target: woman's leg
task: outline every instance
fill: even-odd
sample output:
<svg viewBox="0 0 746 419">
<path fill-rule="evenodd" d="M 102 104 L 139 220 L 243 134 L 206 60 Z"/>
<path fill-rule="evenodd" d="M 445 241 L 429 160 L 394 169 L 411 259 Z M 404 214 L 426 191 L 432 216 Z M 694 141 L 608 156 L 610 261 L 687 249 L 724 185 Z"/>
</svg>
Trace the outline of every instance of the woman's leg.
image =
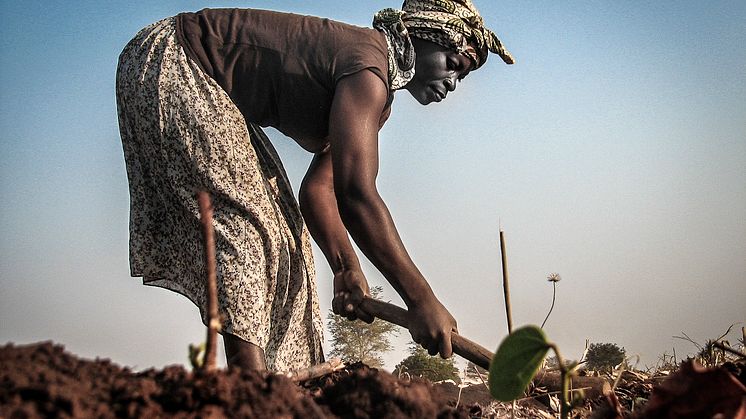
<svg viewBox="0 0 746 419">
<path fill-rule="evenodd" d="M 228 366 L 233 367 L 238 367 L 245 370 L 265 371 L 267 370 L 264 352 L 259 346 L 245 341 L 234 335 L 225 333 L 223 335 L 226 357 Z"/>
</svg>

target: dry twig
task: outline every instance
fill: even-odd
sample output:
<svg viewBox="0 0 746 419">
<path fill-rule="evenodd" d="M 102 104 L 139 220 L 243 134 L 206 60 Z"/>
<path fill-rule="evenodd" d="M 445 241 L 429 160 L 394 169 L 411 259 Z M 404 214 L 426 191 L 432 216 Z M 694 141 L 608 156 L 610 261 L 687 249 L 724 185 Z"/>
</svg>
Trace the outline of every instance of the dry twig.
<svg viewBox="0 0 746 419">
<path fill-rule="evenodd" d="M 507 261 L 504 233 L 501 228 L 499 232 L 501 254 L 503 287 L 507 321 L 508 333 L 512 333 L 512 315 L 509 288 Z"/>
<path fill-rule="evenodd" d="M 724 344 L 720 342 L 714 342 L 713 345 L 714 346 L 719 349 L 723 351 L 728 352 L 743 359 L 746 359 L 746 353 L 744 353 Z"/>
<path fill-rule="evenodd" d="M 286 376 L 295 382 L 299 382 L 323 376 L 324 375 L 332 373 L 345 367 L 345 365 L 338 357 L 323 363 L 314 365 L 304 369 L 294 370 L 279 374 Z"/>
<path fill-rule="evenodd" d="M 217 302 L 216 267 L 216 255 L 214 233 L 212 222 L 213 214 L 213 210 L 208 192 L 203 191 L 198 192 L 198 201 L 201 221 L 204 237 L 207 278 L 206 285 L 208 304 L 208 325 L 207 338 L 203 368 L 208 371 L 212 371 L 216 369 L 217 338 L 217 332 L 220 326 Z"/>
</svg>

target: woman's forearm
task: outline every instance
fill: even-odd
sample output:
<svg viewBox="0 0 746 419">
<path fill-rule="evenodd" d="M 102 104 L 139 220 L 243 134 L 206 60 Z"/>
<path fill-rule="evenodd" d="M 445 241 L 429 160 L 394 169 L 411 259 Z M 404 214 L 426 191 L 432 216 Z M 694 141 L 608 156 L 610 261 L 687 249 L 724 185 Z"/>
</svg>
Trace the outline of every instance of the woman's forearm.
<svg viewBox="0 0 746 419">
<path fill-rule="evenodd" d="M 378 134 L 380 118 L 388 97 L 388 91 L 384 83 L 370 71 L 362 71 L 342 79 L 338 82 L 330 114 L 329 147 L 332 162 L 334 191 L 341 220 L 359 248 L 394 287 L 408 306 L 423 301 L 433 302 L 434 297 L 430 287 L 409 256 L 400 238 L 388 209 L 378 193 L 376 183 L 378 168 Z"/>
<path fill-rule="evenodd" d="M 359 261 L 350 241 L 347 231 L 340 217 L 334 192 L 330 158 L 327 153 L 321 153 L 315 156 L 302 183 L 299 194 L 299 204 L 310 233 L 326 258 L 330 267 L 335 274 L 347 269 L 360 270 Z"/>
<path fill-rule="evenodd" d="M 387 207 L 375 190 L 370 193 L 360 193 L 347 190 L 340 193 L 339 202 L 335 193 L 330 155 L 326 153 L 319 153 L 314 158 L 302 183 L 299 195 L 299 201 L 304 218 L 311 234 L 325 256 L 332 270 L 335 274 L 345 270 L 360 270 L 359 260 L 349 239 L 348 231 L 365 255 L 393 286 L 408 306 L 433 296 L 431 289 L 409 256 L 399 236 Z"/>
<path fill-rule="evenodd" d="M 389 211 L 377 191 L 373 190 L 364 193 L 348 191 L 338 192 L 337 196 L 339 211 L 344 224 L 357 245 L 366 256 L 391 284 L 397 291 L 408 306 L 432 299 L 434 295 L 429 285 L 410 257 L 399 235 Z"/>
</svg>

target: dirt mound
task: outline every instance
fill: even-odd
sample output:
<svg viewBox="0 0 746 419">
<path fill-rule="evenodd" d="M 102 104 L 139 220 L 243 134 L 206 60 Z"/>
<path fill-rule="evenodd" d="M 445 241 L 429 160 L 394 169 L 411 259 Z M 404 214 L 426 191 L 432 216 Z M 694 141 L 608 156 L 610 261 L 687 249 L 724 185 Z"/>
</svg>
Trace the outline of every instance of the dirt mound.
<svg viewBox="0 0 746 419">
<path fill-rule="evenodd" d="M 291 417 L 302 413 L 307 417 L 325 417 L 323 409 L 304 395 L 300 388 L 284 376 L 262 376 L 257 373 L 227 370 L 212 374 L 190 372 L 179 366 L 171 366 L 161 370 L 152 369 L 137 373 L 100 358 L 94 361 L 82 360 L 64 351 L 63 346 L 45 342 L 26 346 L 7 345 L 0 349 L 0 416 L 7 417 L 65 417 L 99 417 L 222 416 L 228 413 L 246 417 Z"/>
<path fill-rule="evenodd" d="M 547 406 L 536 401 L 543 399 L 535 395 L 524 399 L 515 406 L 510 403 L 492 403 L 485 386 L 458 387 L 449 383 L 435 384 L 416 378 L 405 380 L 358 363 L 336 372 L 298 385 L 285 376 L 244 372 L 237 369 L 220 370 L 212 373 L 189 371 L 179 366 L 135 372 L 104 359 L 84 360 L 66 352 L 63 346 L 45 342 L 19 346 L 8 344 L 0 348 L 0 418 L 70 417 L 75 418 L 100 417 L 152 417 L 332 418 L 455 418 L 486 417 L 553 418 Z M 746 418 L 746 367 L 743 362 L 729 362 L 714 368 L 704 368 L 688 360 L 675 372 L 666 377 L 648 376 L 630 371 L 623 373 L 614 393 L 596 400 L 588 400 L 573 412 L 573 417 L 605 419 L 642 418 L 678 418 L 723 417 Z M 629 409 L 640 400 L 646 401 L 641 409 Z"/>
<path fill-rule="evenodd" d="M 137 373 L 104 359 L 82 360 L 64 351 L 64 347 L 49 342 L 19 346 L 9 344 L 0 349 L 0 417 L 207 417 L 286 418 L 295 417 L 312 418 L 343 417 L 366 418 L 382 417 L 401 418 L 469 418 L 468 409 L 451 407 L 446 397 L 435 391 L 429 382 L 420 380 L 402 381 L 390 374 L 359 364 L 300 386 L 283 376 L 261 374 L 231 369 L 208 373 L 189 371 L 180 366 L 172 366 L 159 370 L 152 369 Z"/>
<path fill-rule="evenodd" d="M 450 418 L 469 417 L 464 409 L 450 408 L 448 396 L 440 392 L 428 381 L 419 379 L 401 380 L 391 374 L 372 369 L 361 363 L 357 363 L 349 366 L 345 369 L 305 383 L 304 386 L 318 403 L 329 408 L 333 414 L 340 417 L 367 418 L 395 417 L 404 418 Z"/>
</svg>

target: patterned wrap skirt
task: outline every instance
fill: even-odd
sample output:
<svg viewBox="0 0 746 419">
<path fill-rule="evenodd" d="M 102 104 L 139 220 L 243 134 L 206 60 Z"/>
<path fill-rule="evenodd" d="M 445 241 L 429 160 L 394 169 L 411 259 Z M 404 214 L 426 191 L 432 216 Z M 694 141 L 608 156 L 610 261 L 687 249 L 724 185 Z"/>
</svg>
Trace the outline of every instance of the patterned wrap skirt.
<svg viewBox="0 0 746 419">
<path fill-rule="evenodd" d="M 166 288 L 186 296 L 199 308 L 203 322 L 207 324 L 204 250 L 196 193 L 202 189 L 209 192 L 213 202 L 218 281 L 218 300 L 223 333 L 229 333 L 264 349 L 268 368 L 275 371 L 303 368 L 323 361 L 322 347 L 323 327 L 319 308 L 310 238 L 286 174 L 275 150 L 261 128 L 247 122 L 225 91 L 187 56 L 175 36 L 175 18 L 168 18 L 142 29 L 120 54 L 116 85 L 118 115 L 130 190 L 130 265 L 132 277 L 142 277 L 144 284 Z"/>
</svg>

